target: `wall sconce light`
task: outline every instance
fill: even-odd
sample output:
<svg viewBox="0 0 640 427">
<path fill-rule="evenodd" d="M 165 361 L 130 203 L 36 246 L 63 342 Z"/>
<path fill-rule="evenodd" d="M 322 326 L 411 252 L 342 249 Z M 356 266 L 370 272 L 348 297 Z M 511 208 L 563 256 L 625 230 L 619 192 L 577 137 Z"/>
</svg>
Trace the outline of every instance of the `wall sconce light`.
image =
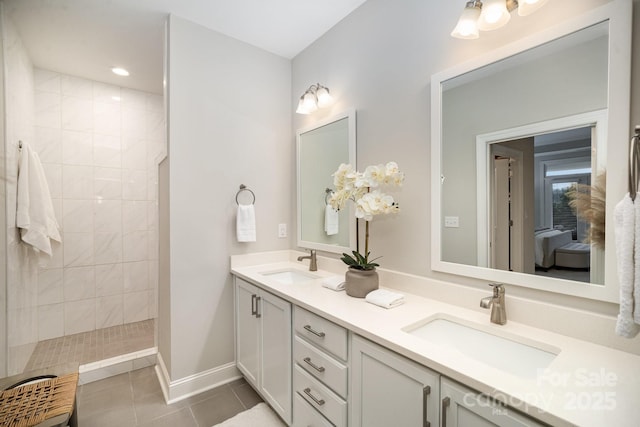
<svg viewBox="0 0 640 427">
<path fill-rule="evenodd" d="M 309 114 L 315 111 L 319 108 L 323 108 L 329 106 L 333 101 L 333 99 L 329 92 L 328 88 L 317 83 L 318 84 L 311 85 L 300 98 L 296 112 L 299 114 Z"/>
<path fill-rule="evenodd" d="M 534 12 L 545 4 L 549 0 L 472 0 L 467 2 L 455 28 L 451 34 L 452 37 L 463 39 L 475 39 L 479 37 L 479 31 L 488 31 L 496 29 L 506 25 L 509 21 L 513 10 L 518 9 L 519 16 L 526 16 Z"/>
</svg>

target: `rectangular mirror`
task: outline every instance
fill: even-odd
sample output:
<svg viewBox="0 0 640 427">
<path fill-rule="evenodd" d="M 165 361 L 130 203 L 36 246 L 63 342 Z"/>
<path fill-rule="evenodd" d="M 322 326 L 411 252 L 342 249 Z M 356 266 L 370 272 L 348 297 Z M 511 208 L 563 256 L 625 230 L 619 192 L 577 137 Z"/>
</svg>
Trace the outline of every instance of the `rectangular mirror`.
<svg viewBox="0 0 640 427">
<path fill-rule="evenodd" d="M 355 245 L 355 219 L 351 206 L 338 212 L 333 211 L 326 205 L 333 188 L 333 174 L 342 163 L 356 165 L 356 122 L 355 109 L 349 111 L 336 115 L 297 131 L 297 203 L 298 234 L 297 245 L 304 248 L 321 250 L 335 253 L 350 252 Z"/>
<path fill-rule="evenodd" d="M 565 24 L 507 46 L 482 58 L 432 76 L 432 190 L 433 194 L 432 263 L 434 270 L 584 297 L 616 302 L 618 295 L 612 220 L 605 223 L 606 236 L 600 244 L 584 243 L 592 224 L 571 207 L 572 189 L 599 184 L 598 176 L 606 174 L 606 219 L 611 218 L 614 207 L 626 190 L 626 169 L 607 165 L 626 164 L 629 108 L 631 2 L 616 0 Z"/>
</svg>

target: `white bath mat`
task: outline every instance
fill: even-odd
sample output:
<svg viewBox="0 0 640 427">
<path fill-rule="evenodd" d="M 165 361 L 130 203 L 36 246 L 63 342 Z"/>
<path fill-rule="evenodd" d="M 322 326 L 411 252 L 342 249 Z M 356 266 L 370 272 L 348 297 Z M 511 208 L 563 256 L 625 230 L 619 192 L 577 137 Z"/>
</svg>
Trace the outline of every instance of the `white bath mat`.
<svg viewBox="0 0 640 427">
<path fill-rule="evenodd" d="M 261 403 L 248 410 L 246 410 L 227 420 L 222 423 L 216 425 L 213 427 L 287 427 L 266 403 Z"/>
</svg>

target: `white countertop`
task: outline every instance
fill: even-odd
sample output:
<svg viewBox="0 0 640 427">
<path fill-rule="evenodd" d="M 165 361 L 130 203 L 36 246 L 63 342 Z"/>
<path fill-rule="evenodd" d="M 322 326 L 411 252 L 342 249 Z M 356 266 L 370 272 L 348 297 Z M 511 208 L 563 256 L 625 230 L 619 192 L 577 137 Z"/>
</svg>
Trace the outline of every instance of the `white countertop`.
<svg viewBox="0 0 640 427">
<path fill-rule="evenodd" d="M 368 303 L 361 299 L 349 297 L 345 292 L 336 292 L 323 287 L 321 278 L 302 284 L 286 285 L 260 273 L 289 269 L 307 271 L 306 264 L 279 260 L 276 256 L 257 257 L 250 255 L 232 257 L 232 273 L 296 305 L 318 314 L 354 332 L 444 375 L 551 425 L 606 426 L 640 426 L 640 356 L 608 348 L 511 321 L 502 326 L 489 323 L 489 312 L 481 313 L 431 299 L 405 293 L 405 304 L 391 309 L 385 309 Z M 403 331 L 405 327 L 443 314 L 477 325 L 479 329 L 501 336 L 514 337 L 523 344 L 531 340 L 560 351 L 547 369 L 535 378 L 521 378 L 475 360 L 449 348 L 437 346 Z M 324 278 L 336 274 L 320 270 L 313 273 Z"/>
</svg>

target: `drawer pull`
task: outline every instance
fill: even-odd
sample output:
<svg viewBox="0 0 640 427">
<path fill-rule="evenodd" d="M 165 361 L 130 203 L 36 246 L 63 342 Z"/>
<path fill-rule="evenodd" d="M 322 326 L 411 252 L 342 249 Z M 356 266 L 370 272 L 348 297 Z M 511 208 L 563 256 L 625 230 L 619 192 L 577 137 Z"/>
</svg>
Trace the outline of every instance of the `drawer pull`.
<svg viewBox="0 0 640 427">
<path fill-rule="evenodd" d="M 305 394 L 311 398 L 317 405 L 321 406 L 325 404 L 325 400 L 323 399 L 319 399 L 314 396 L 313 395 L 310 388 L 306 388 L 303 390 Z"/>
<path fill-rule="evenodd" d="M 260 302 L 262 298 L 259 295 L 256 299 L 256 315 L 255 313 L 256 318 L 261 318 L 260 307 Z"/>
<path fill-rule="evenodd" d="M 256 299 L 257 295 L 256 294 L 252 294 L 251 297 L 251 315 L 254 316 L 257 314 L 257 306 Z"/>
<path fill-rule="evenodd" d="M 447 423 L 447 419 L 446 414 L 447 416 L 447 410 L 450 404 L 450 399 L 449 397 L 445 397 L 442 401 L 441 415 L 442 421 L 442 427 L 446 427 Z"/>
<path fill-rule="evenodd" d="M 304 329 L 320 338 L 324 338 L 326 334 L 323 332 L 318 332 L 313 329 L 312 328 L 310 325 L 306 325 L 305 324 Z"/>
<path fill-rule="evenodd" d="M 302 360 L 309 365 L 317 371 L 321 373 L 325 371 L 325 369 L 324 367 L 315 365 L 311 360 L 310 357 L 306 357 Z"/>
<path fill-rule="evenodd" d="M 431 425 L 429 421 L 428 420 L 428 411 L 427 407 L 428 403 L 428 398 L 431 392 L 431 387 L 427 385 L 423 389 L 423 426 L 426 427 L 430 427 Z"/>
</svg>

